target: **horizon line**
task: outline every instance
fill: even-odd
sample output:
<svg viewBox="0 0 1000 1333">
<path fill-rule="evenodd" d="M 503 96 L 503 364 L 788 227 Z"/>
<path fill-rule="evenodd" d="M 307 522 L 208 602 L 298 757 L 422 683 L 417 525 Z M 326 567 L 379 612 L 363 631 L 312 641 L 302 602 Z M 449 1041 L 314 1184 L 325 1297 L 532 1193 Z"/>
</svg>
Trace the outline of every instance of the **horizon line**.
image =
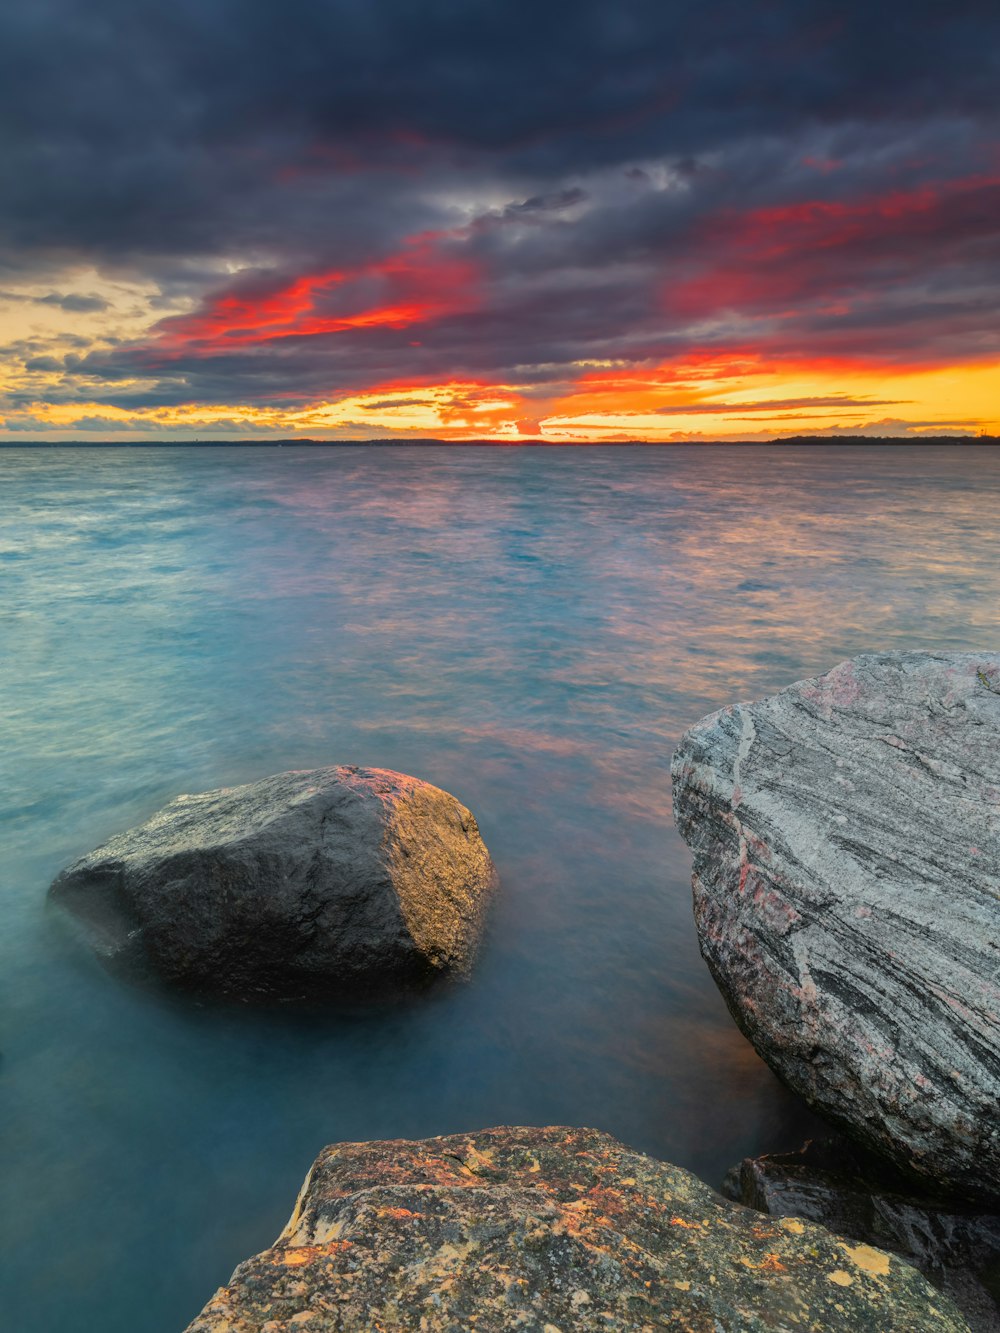
<svg viewBox="0 0 1000 1333">
<path fill-rule="evenodd" d="M 86 439 L 42 440 L 0 438 L 0 448 L 209 448 L 232 447 L 248 448 L 287 447 L 325 448 L 330 447 L 408 447 L 433 446 L 453 448 L 486 447 L 505 449 L 526 447 L 549 448 L 656 448 L 775 447 L 811 445 L 887 446 L 984 445 L 1000 444 L 1000 435 L 980 434 L 949 434 L 914 436 L 853 435 L 849 436 L 804 435 L 748 440 L 651 440 L 638 438 L 614 441 L 602 440 L 548 440 L 543 438 L 507 439 L 492 438 L 452 440 L 437 437 L 330 439 L 275 437 L 264 439 L 239 438 L 189 439 L 90 440 Z"/>
</svg>

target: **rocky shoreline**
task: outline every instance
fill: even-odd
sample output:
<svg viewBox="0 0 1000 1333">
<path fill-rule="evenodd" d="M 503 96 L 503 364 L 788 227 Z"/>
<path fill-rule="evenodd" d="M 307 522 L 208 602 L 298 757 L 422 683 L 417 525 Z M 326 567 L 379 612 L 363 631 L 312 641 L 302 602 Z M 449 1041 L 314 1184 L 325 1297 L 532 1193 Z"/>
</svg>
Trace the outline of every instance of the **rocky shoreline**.
<svg viewBox="0 0 1000 1333">
<path fill-rule="evenodd" d="M 438 1139 L 335 1144 L 317 1158 L 287 1227 L 271 1248 L 241 1264 L 187 1333 L 323 1333 L 358 1329 L 481 1330 L 759 1330 L 1000 1331 L 1000 654 L 867 654 L 757 702 L 728 706 L 691 727 L 677 747 L 672 768 L 676 825 L 692 849 L 694 911 L 701 951 L 739 1027 L 778 1076 L 847 1137 L 737 1164 L 719 1195 L 694 1177 L 590 1129 L 505 1127 Z M 402 773 L 344 767 L 280 774 L 247 786 L 185 797 L 66 869 L 50 889 L 108 964 L 129 977 L 153 976 L 205 998 L 282 1001 L 398 993 L 470 969 L 497 874 L 471 813 L 446 792 Z"/>
</svg>

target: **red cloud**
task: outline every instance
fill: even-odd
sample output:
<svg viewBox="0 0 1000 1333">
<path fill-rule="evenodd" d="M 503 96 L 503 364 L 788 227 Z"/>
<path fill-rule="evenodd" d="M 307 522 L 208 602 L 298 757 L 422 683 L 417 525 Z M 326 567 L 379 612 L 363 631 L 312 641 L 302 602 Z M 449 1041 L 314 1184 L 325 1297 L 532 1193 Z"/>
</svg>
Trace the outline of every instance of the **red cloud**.
<svg viewBox="0 0 1000 1333">
<path fill-rule="evenodd" d="M 380 326 L 397 329 L 432 321 L 478 305 L 479 271 L 464 255 L 449 253 L 436 233 L 411 238 L 398 253 L 359 268 L 326 270 L 290 278 L 264 274 L 241 277 L 229 290 L 213 294 L 195 313 L 164 319 L 155 330 L 155 347 L 160 350 L 210 355 L 232 349 L 265 345 L 281 339 L 309 337 Z"/>
<path fill-rule="evenodd" d="M 739 213 L 728 210 L 705 223 L 698 247 L 704 266 L 700 274 L 669 286 L 664 298 L 670 312 L 688 318 L 707 317 L 722 311 L 783 317 L 801 313 L 803 307 L 827 302 L 829 315 L 846 313 L 845 301 L 864 297 L 867 284 L 873 281 L 881 291 L 912 279 L 923 270 L 938 270 L 952 259 L 972 257 L 982 242 L 994 239 L 1000 208 L 1000 177 L 980 176 L 852 201 L 808 201 Z"/>
</svg>

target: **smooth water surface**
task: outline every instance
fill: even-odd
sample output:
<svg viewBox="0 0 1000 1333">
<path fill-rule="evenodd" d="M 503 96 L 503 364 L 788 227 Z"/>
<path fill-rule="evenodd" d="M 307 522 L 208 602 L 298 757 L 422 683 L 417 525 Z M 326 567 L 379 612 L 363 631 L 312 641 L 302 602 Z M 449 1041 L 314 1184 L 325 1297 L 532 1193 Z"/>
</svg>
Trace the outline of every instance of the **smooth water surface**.
<svg viewBox="0 0 1000 1333">
<path fill-rule="evenodd" d="M 1 941 L 5 1326 L 35 1333 L 177 1333 L 242 1259 L 275 1238 L 315 1152 L 332 1140 L 422 1136 L 505 1123 L 589 1123 L 717 1182 L 746 1153 L 792 1147 L 815 1125 L 740 1038 L 699 957 L 690 911 L 689 858 L 670 821 L 669 760 L 678 734 L 711 709 L 772 690 L 870 648 L 997 648 L 1000 455 L 984 448 L 749 447 L 529 449 L 405 447 L 0 450 L 0 799 L 4 816 Z M 221 1011 L 129 989 L 104 974 L 44 908 L 47 884 L 64 864 L 179 794 L 334 762 L 399 768 L 448 788 L 474 810 L 503 879 L 475 979 L 392 1011 L 325 1017 Z"/>
</svg>

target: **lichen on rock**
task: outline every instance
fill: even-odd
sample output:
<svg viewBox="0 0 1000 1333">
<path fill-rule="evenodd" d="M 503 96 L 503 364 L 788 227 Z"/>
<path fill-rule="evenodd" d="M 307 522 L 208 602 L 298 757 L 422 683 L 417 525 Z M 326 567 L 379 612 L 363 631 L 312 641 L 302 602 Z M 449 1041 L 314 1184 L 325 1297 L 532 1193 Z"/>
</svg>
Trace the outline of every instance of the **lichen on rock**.
<svg viewBox="0 0 1000 1333">
<path fill-rule="evenodd" d="M 777 1218 L 808 1219 L 856 1242 L 894 1252 L 923 1273 L 937 1288 L 949 1294 L 975 1333 L 1000 1333 L 1000 1215 L 930 1195 L 913 1193 L 912 1183 L 883 1161 L 839 1137 L 810 1141 L 797 1151 L 745 1159 L 728 1173 L 723 1189 L 726 1196 Z"/>
<path fill-rule="evenodd" d="M 724 1200 L 688 1172 L 629 1149 L 607 1135 L 584 1128 L 502 1128 L 426 1140 L 338 1144 L 326 1149 L 311 1169 L 289 1223 L 271 1248 L 244 1262 L 188 1328 L 188 1333 L 330 1333 L 415 1330 L 425 1333 L 524 1331 L 528 1333 L 649 1333 L 666 1328 L 699 1333 L 761 1333 L 765 1330 L 809 1330 L 813 1333 L 956 1333 L 967 1328 L 955 1308 L 913 1269 L 883 1251 L 847 1242 L 806 1221 L 776 1221 Z"/>
</svg>

